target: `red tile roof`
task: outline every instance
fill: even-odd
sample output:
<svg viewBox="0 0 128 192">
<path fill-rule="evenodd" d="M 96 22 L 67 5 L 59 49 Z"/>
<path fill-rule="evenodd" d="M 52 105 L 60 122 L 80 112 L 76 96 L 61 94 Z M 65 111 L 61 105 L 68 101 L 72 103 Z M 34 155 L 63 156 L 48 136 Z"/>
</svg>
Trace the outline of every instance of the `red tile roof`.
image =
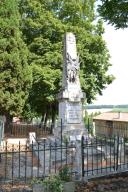
<svg viewBox="0 0 128 192">
<path fill-rule="evenodd" d="M 94 120 L 104 120 L 119 121 L 128 122 L 128 113 L 122 112 L 107 112 L 103 113 L 99 115 L 97 115 L 97 116 L 92 119 Z"/>
</svg>

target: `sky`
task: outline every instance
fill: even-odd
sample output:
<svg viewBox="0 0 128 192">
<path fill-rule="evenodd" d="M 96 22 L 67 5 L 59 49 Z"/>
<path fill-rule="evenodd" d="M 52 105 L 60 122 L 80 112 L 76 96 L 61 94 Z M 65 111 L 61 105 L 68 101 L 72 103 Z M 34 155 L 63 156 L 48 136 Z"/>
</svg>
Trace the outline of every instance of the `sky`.
<svg viewBox="0 0 128 192">
<path fill-rule="evenodd" d="M 109 70 L 109 73 L 114 75 L 116 79 L 114 80 L 112 84 L 108 85 L 108 87 L 103 91 L 103 95 L 101 96 L 97 96 L 97 100 L 92 103 L 95 104 L 111 104 L 115 105 L 120 104 L 128 104 L 128 29 L 121 29 L 115 30 L 113 26 L 104 24 L 105 29 L 105 33 L 103 37 L 105 39 L 110 55 L 111 55 L 110 62 L 112 65 Z"/>
</svg>

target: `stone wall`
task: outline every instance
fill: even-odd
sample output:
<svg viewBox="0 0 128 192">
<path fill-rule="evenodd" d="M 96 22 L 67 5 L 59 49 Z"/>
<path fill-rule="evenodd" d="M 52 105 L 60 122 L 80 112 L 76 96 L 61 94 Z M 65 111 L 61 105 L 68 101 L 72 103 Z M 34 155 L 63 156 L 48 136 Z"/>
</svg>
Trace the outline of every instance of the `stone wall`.
<svg viewBox="0 0 128 192">
<path fill-rule="evenodd" d="M 99 178 L 91 180 L 85 183 L 80 183 L 78 184 L 75 192 L 128 192 L 128 173 L 124 173 L 120 174 L 109 176 L 103 178 Z"/>
</svg>

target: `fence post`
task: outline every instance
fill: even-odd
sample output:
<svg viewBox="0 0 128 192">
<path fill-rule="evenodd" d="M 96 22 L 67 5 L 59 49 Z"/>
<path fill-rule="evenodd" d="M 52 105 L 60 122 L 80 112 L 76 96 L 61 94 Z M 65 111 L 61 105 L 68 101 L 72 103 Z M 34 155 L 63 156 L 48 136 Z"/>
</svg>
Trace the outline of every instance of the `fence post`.
<svg viewBox="0 0 128 192">
<path fill-rule="evenodd" d="M 63 126 L 62 122 L 63 123 L 61 118 L 61 169 L 62 167 L 62 151 L 63 153 L 62 148 L 62 138 L 63 140 L 62 135 L 62 127 L 63 129 L 62 125 Z"/>
<path fill-rule="evenodd" d="M 81 166 L 82 169 L 82 181 L 84 178 L 84 136 L 82 136 L 81 141 L 81 155 L 82 165 L 81 163 L 82 167 Z"/>
<path fill-rule="evenodd" d="M 61 144 L 62 142 L 62 133 L 63 123 L 61 118 L 61 131 L 60 129 L 61 133 Z"/>
<path fill-rule="evenodd" d="M 118 166 L 119 152 L 119 136 L 117 136 L 116 139 L 116 161 L 115 170 L 117 171 L 118 170 Z"/>
</svg>

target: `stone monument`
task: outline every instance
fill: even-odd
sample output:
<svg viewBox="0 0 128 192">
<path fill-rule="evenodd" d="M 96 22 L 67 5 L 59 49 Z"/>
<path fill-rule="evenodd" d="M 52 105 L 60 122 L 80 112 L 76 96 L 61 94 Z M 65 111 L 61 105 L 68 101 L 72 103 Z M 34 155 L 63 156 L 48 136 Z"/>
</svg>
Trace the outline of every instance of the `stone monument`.
<svg viewBox="0 0 128 192">
<path fill-rule="evenodd" d="M 79 136 L 83 134 L 87 134 L 87 130 L 86 130 L 83 122 L 82 105 L 82 101 L 84 100 L 85 96 L 81 89 L 79 75 L 80 65 L 79 61 L 79 57 L 77 54 L 76 43 L 76 39 L 74 34 L 72 33 L 67 33 L 65 34 L 64 43 L 64 58 L 63 71 L 62 88 L 59 94 L 58 93 L 59 107 L 59 125 L 57 129 L 58 135 L 60 135 L 60 131 L 59 126 L 60 128 L 60 121 L 62 125 L 62 133 L 63 135 L 74 136 Z"/>
</svg>

